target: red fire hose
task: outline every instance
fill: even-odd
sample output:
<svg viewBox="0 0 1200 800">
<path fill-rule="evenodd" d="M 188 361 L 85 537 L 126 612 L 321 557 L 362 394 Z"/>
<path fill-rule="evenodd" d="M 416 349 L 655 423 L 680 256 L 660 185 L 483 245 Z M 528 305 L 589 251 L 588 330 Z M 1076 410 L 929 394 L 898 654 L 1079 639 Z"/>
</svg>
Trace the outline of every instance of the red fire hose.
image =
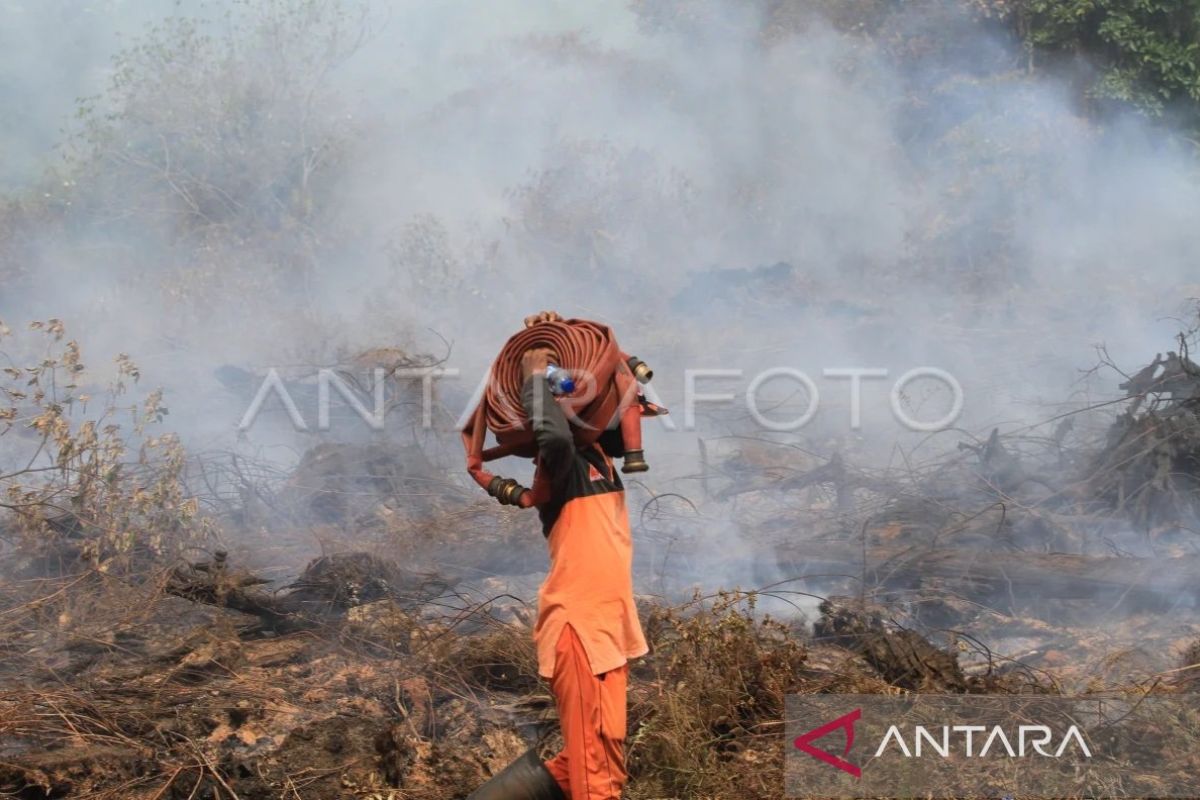
<svg viewBox="0 0 1200 800">
<path fill-rule="evenodd" d="M 543 501 L 544 486 L 530 491 L 513 480 L 499 477 L 485 470 L 483 463 L 507 456 L 534 457 L 538 449 L 521 401 L 523 353 L 533 348 L 548 348 L 554 352 L 558 365 L 573 374 L 577 389 L 556 399 L 571 424 L 577 448 L 593 445 L 603 432 L 618 423 L 626 453 L 622 472 L 639 472 L 648 469 L 642 453 L 640 416 L 664 412 L 643 399 L 637 383 L 648 381 L 653 374 L 643 362 L 622 352 L 610 328 L 595 322 L 573 319 L 538 323 L 515 334 L 505 344 L 493 364 L 484 395 L 462 432 L 468 470 L 478 484 L 503 503 L 527 508 Z M 485 449 L 485 438 L 490 429 L 498 444 Z"/>
</svg>

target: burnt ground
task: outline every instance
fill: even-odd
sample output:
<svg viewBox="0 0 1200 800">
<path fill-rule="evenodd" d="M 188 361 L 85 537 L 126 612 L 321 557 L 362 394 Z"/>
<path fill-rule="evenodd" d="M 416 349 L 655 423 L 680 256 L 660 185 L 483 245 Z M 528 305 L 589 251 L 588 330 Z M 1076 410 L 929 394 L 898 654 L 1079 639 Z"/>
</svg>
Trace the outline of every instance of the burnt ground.
<svg viewBox="0 0 1200 800">
<path fill-rule="evenodd" d="M 16 798 L 297 798 L 460 798 L 531 745 L 556 747 L 553 702 L 536 673 L 530 626 L 544 545 L 529 517 L 451 485 L 431 493 L 428 466 L 405 466 L 379 448 L 321 447 L 276 485 L 211 504 L 237 546 L 210 541 L 169 556 L 137 550 L 101 563 L 88 557 L 85 526 L 64 524 L 37 549 L 9 548 L 0 595 L 0 796 Z M 703 497 L 651 499 L 633 510 L 643 549 L 639 582 L 662 590 L 639 599 L 652 654 L 633 665 L 628 736 L 632 798 L 770 798 L 782 795 L 784 697 L 790 693 L 1184 695 L 1193 691 L 1200 661 L 1199 558 L 1191 525 L 1200 434 L 1192 385 L 1175 377 L 1171 393 L 1145 388 L 1097 441 L 1072 440 L 1065 431 L 967 441 L 954 454 L 886 473 L 759 442 L 706 453 Z M 689 593 L 688 582 L 738 572 L 758 587 Z M 686 558 L 662 547 L 688 525 L 712 529 L 710 547 L 698 532 Z M 729 547 L 728 524 L 712 521 L 736 503 L 739 547 Z M 317 541 L 326 556 L 300 558 Z"/>
</svg>

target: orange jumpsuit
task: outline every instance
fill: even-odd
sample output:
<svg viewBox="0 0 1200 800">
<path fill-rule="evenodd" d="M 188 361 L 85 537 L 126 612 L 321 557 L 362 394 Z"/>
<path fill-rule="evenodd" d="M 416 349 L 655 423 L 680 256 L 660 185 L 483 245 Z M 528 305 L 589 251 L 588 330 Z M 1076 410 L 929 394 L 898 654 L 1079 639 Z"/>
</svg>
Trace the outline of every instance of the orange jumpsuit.
<svg viewBox="0 0 1200 800">
<path fill-rule="evenodd" d="M 626 723 L 627 660 L 644 655 L 648 650 L 638 618 L 632 588 L 632 540 L 623 487 L 610 458 L 598 446 L 576 450 L 568 421 L 554 399 L 543 376 L 534 376 L 525 383 L 522 400 L 533 427 L 539 450 L 536 483 L 549 482 L 549 500 L 538 507 L 550 552 L 550 570 L 539 592 L 539 614 L 534 634 L 541 676 L 549 679 L 556 700 L 565 748 L 545 765 L 571 800 L 617 800 L 625 783 L 624 743 Z"/>
</svg>

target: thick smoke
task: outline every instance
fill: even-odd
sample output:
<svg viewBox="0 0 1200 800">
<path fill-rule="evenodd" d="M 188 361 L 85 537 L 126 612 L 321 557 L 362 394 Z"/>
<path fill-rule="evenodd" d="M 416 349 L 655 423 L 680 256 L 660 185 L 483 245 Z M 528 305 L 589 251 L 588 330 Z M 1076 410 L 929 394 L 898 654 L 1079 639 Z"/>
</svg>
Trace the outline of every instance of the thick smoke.
<svg viewBox="0 0 1200 800">
<path fill-rule="evenodd" d="M 1192 159 L 1139 119 L 1086 120 L 1057 76 L 1027 72 L 1026 54 L 996 23 L 938 3 L 902 4 L 876 20 L 875 36 L 841 29 L 814 4 L 692 3 L 411 2 L 359 9 L 272 1 L 176 11 L 169 35 L 141 27 L 153 5 L 111 4 L 94 26 L 52 4 L 25 4 L 6 17 L 3 41 L 40 46 L 3 48 L 5 107 L 28 109 L 28 121 L 6 123 L 5 181 L 41 193 L 36 176 L 53 167 L 67 177 L 54 196 L 74 209 L 23 248 L 27 279 L 0 294 L 0 318 L 63 317 L 90 353 L 132 352 L 149 382 L 166 384 L 173 422 L 199 446 L 253 447 L 280 442 L 277 428 L 235 436 L 247 400 L 219 382 L 218 369 L 333 364 L 348 353 L 389 345 L 445 356 L 465 377 L 443 394 L 456 415 L 499 344 L 527 313 L 543 308 L 612 322 L 627 348 L 656 363 L 658 393 L 669 406 L 682 402 L 684 368 L 742 368 L 743 379 L 705 384 L 705 391 L 741 391 L 758 370 L 786 365 L 815 377 L 824 406 L 813 426 L 787 438 L 831 452 L 851 442 L 882 454 L 904 433 L 887 408 L 888 381 L 865 383 L 863 431 L 849 430 L 846 382 L 821 379 L 822 368 L 885 367 L 893 378 L 916 366 L 939 366 L 959 378 L 965 393 L 963 427 L 1017 426 L 1114 388 L 1078 382 L 1097 342 L 1128 367 L 1166 346 L 1195 284 L 1200 194 Z M 695 437 L 653 429 L 654 488 L 695 492 Z M 703 435 L 754 432 L 743 409 L 711 405 L 699 416 Z M 100 77 L 117 83 L 74 128 L 65 117 L 73 95 L 92 92 Z M 774 383 L 762 395 L 792 417 L 806 397 Z M 48 130 L 71 130 L 77 161 L 62 167 Z M 114 63 L 117 30 L 152 47 Z M 947 398 L 934 395 L 921 412 L 937 417 Z M 86 127 L 115 110 L 113 126 Z M 193 12 L 213 24 L 180 24 Z"/>
</svg>

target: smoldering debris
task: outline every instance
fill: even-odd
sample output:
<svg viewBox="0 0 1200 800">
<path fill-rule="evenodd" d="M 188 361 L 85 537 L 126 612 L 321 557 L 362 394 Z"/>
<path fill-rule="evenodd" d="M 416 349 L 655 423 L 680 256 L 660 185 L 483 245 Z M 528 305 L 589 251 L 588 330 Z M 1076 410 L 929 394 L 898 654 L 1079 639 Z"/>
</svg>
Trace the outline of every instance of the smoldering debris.
<svg viewBox="0 0 1200 800">
<path fill-rule="evenodd" d="M 57 410 L 44 396 L 47 456 L 79 468 L 9 475 L 22 506 L 3 518 L 11 550 L 0 585 L 2 788 L 16 796 L 274 796 L 291 791 L 312 798 L 398 794 L 419 798 L 456 797 L 552 729 L 553 705 L 537 673 L 530 628 L 546 547 L 529 515 L 494 503 L 449 475 L 438 451 L 413 443 L 316 441 L 288 469 L 214 451 L 192 459 L 172 440 L 161 459 L 130 454 Z M 658 494 L 631 484 L 631 497 L 650 496 L 633 516 L 646 558 L 638 561 L 637 585 L 662 587 L 639 601 L 653 653 L 635 665 L 629 737 L 638 797 L 687 796 L 697 790 L 730 798 L 774 796 L 784 695 L 795 692 L 1122 693 L 1179 691 L 1191 685 L 1200 621 L 1189 444 L 1199 433 L 1187 354 L 1154 361 L 1131 379 L 1106 419 L 1088 408 L 1032 428 L 954 435 L 962 446 L 885 468 L 862 465 L 856 452 L 734 436 L 702 445 L 697 496 Z M 1134 503 L 1114 502 L 1113 486 L 1131 486 L 1169 451 L 1171 479 Z M 688 538 L 688 558 L 673 560 L 653 534 L 664 521 Z M 736 572 L 755 577 L 756 590 L 687 591 Z M 76 362 L 70 350 L 31 373 L 49 386 Z M 136 403 L 147 426 L 160 423 L 160 399 Z M 94 505 L 62 506 L 62 498 L 95 498 Z"/>
<path fill-rule="evenodd" d="M 394 480 L 361 485 L 369 512 L 340 516 L 335 526 L 309 499 L 361 478 L 360 446 L 326 444 L 244 495 L 258 504 L 226 518 L 257 521 L 265 545 L 287 528 L 340 529 L 338 541 L 384 541 L 403 561 L 362 550 L 332 550 L 283 575 L 245 560 L 282 551 L 247 546 L 173 564 L 147 555 L 104 570 L 84 569 L 3 579 L 0 790 L 18 797 L 266 797 L 454 798 L 499 769 L 534 742 L 552 750 L 553 702 L 538 677 L 530 630 L 532 594 L 512 589 L 537 564 L 507 555 L 520 541 L 533 552 L 544 546 L 526 518 L 455 493 L 409 501 Z M 783 698 L 790 693 L 1162 693 L 1193 686 L 1200 626 L 1194 577 L 1200 567 L 1187 520 L 1146 531 L 1137 505 L 1112 503 L 1104 470 L 1133 469 L 1127 436 L 1070 436 L 1055 422 L 1052 436 L 993 433 L 922 464 L 884 470 L 858 468 L 851 454 L 820 455 L 754 441 L 706 449 L 709 495 L 692 502 L 702 512 L 743 504 L 742 538 L 775 555 L 770 586 L 682 597 L 642 596 L 641 609 L 652 653 L 634 664 L 629 735 L 632 797 L 695 796 L 766 798 L 777 794 Z M 1171 442 L 1197 435 L 1187 386 L 1163 398 L 1144 386 L 1117 409 L 1117 421 L 1171 418 L 1180 426 Z M 400 448 L 386 474 L 432 476 L 426 455 Z M 824 596 L 812 612 L 784 610 L 805 592 Z M 85 525 L 58 534 L 75 543 L 94 534 Z M 1178 482 L 1170 491 L 1194 501 L 1192 485 Z M 1163 440 L 1146 436 L 1143 448 L 1160 447 Z"/>
<path fill-rule="evenodd" d="M 1200 368 L 1189 358 L 1186 339 L 1180 338 L 1182 353 L 1157 354 L 1154 360 L 1131 376 L 1120 387 L 1131 401 L 1109 428 L 1105 447 L 1094 459 L 1087 479 L 1089 492 L 1117 511 L 1129 515 L 1142 529 L 1153 530 L 1178 526 L 1182 520 L 1195 519 L 1199 510 L 1196 504 L 1200 479 Z"/>
</svg>

